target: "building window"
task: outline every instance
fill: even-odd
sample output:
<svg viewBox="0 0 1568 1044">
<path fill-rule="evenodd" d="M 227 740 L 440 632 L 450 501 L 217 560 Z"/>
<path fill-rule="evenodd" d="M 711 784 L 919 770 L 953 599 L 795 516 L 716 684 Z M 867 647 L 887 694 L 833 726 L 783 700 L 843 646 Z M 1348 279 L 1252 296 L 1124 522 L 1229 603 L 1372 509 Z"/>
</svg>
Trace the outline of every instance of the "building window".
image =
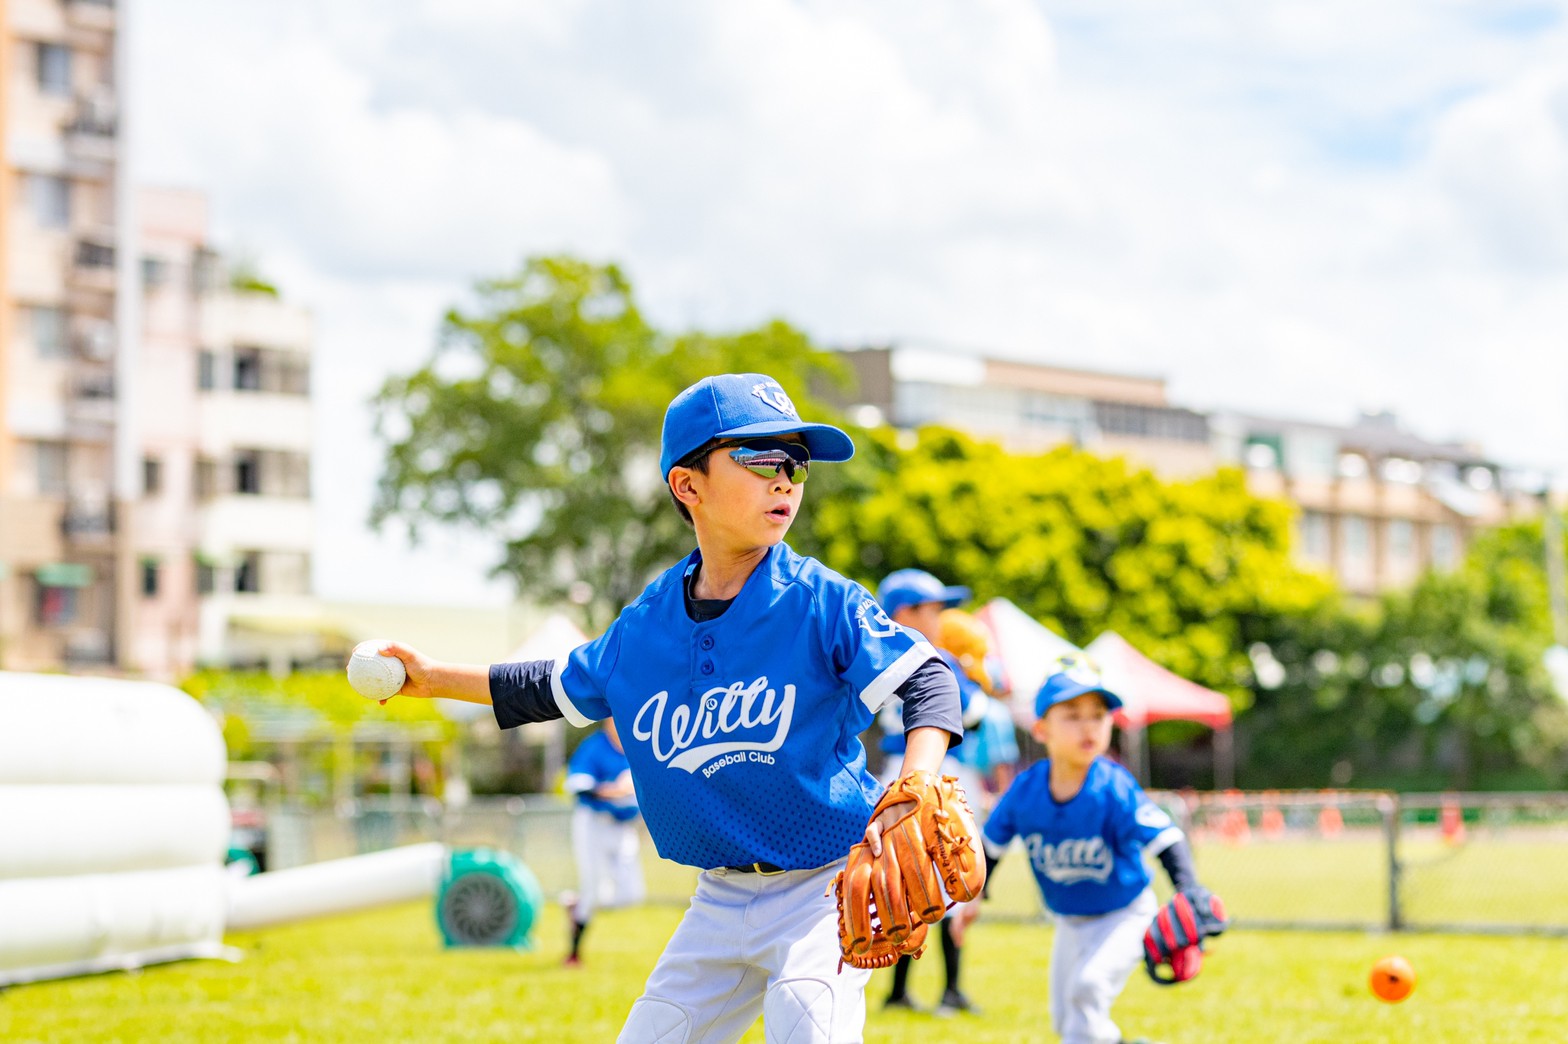
<svg viewBox="0 0 1568 1044">
<path fill-rule="evenodd" d="M 78 589 L 73 587 L 39 584 L 37 588 L 36 617 L 38 624 L 47 627 L 59 627 L 75 623 L 78 617 Z"/>
<path fill-rule="evenodd" d="M 35 351 L 39 358 L 66 358 L 69 354 L 69 347 L 66 311 L 60 307 L 41 307 L 28 308 L 28 322 Z"/>
<path fill-rule="evenodd" d="M 1408 563 L 1413 559 L 1415 552 L 1413 523 L 1405 519 L 1392 519 L 1387 524 L 1386 532 L 1388 554 L 1392 562 L 1401 565 Z"/>
<path fill-rule="evenodd" d="M 201 350 L 198 355 L 198 390 L 212 390 L 215 386 L 216 362 L 215 353 L 209 350 Z"/>
<path fill-rule="evenodd" d="M 234 466 L 234 492 L 241 494 L 256 495 L 262 493 L 261 454 L 253 450 L 245 450 L 236 452 Z"/>
<path fill-rule="evenodd" d="M 1431 539 L 1431 564 L 1434 569 L 1447 570 L 1456 567 L 1459 563 L 1459 543 L 1457 533 L 1452 525 L 1440 524 L 1432 527 L 1430 535 Z"/>
<path fill-rule="evenodd" d="M 1309 561 L 1319 563 L 1327 563 L 1331 556 L 1329 517 L 1320 512 L 1306 511 L 1301 517 L 1300 525 L 1302 557 Z"/>
<path fill-rule="evenodd" d="M 199 498 L 209 498 L 215 496 L 219 493 L 219 479 L 217 463 L 209 458 L 198 458 L 195 465 L 194 480 L 194 493 Z"/>
<path fill-rule="evenodd" d="M 1349 479 L 1363 479 L 1369 474 L 1369 464 L 1367 458 L 1360 454 L 1347 452 L 1340 454 L 1337 464 L 1338 475 L 1342 478 Z"/>
<path fill-rule="evenodd" d="M 41 228 L 66 229 L 70 223 L 70 183 L 68 179 L 50 175 L 33 174 L 27 177 L 27 193 L 31 212 L 34 220 Z"/>
<path fill-rule="evenodd" d="M 40 91 L 50 94 L 70 96 L 73 92 L 71 71 L 72 53 L 69 47 L 53 43 L 41 42 L 37 46 L 37 83 Z"/>
<path fill-rule="evenodd" d="M 198 558 L 195 564 L 195 586 L 197 595 L 209 595 L 215 592 L 215 569 L 211 562 Z"/>
<path fill-rule="evenodd" d="M 1397 457 L 1390 457 L 1383 460 L 1380 471 L 1384 480 L 1391 483 L 1414 485 L 1422 481 L 1424 469 L 1418 461 Z"/>
<path fill-rule="evenodd" d="M 60 496 L 68 493 L 68 445 L 63 442 L 41 441 L 36 444 L 36 480 L 37 492 L 44 496 Z"/>
<path fill-rule="evenodd" d="M 169 276 L 170 264 L 168 260 L 152 256 L 144 256 L 141 260 L 141 270 L 143 287 L 147 289 L 154 289 L 161 286 L 168 281 Z"/>
<path fill-rule="evenodd" d="M 253 391 L 262 391 L 262 363 L 260 350 L 252 348 L 242 348 L 235 351 L 233 361 L 233 386 L 234 390 Z"/>
<path fill-rule="evenodd" d="M 1282 462 L 1281 448 L 1278 439 L 1255 437 L 1248 440 L 1244 450 L 1244 463 L 1249 468 L 1257 470 L 1277 470 Z"/>
<path fill-rule="evenodd" d="M 148 598 L 155 598 L 159 592 L 160 563 L 156 558 L 146 557 L 140 561 L 140 584 L 143 597 Z"/>
<path fill-rule="evenodd" d="M 1363 517 L 1350 515 L 1341 518 L 1341 532 L 1345 556 L 1350 559 L 1359 559 L 1368 557 L 1370 549 L 1369 528 L 1367 520 Z"/>
<path fill-rule="evenodd" d="M 234 590 L 238 593 L 260 593 L 261 588 L 260 577 L 261 556 L 259 552 L 246 552 L 242 557 L 235 571 L 234 578 Z"/>
</svg>

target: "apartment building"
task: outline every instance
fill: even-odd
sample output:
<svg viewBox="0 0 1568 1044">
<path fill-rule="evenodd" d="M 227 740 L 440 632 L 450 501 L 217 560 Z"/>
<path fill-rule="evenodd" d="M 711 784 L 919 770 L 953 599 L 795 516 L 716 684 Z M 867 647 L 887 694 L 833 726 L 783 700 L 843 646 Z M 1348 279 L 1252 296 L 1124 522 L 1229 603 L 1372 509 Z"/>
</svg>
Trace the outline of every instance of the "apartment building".
<svg viewBox="0 0 1568 1044">
<path fill-rule="evenodd" d="M 1260 495 L 1285 497 L 1298 506 L 1296 551 L 1303 561 L 1333 573 L 1346 590 L 1363 595 L 1408 584 L 1428 568 L 1445 569 L 1458 565 L 1477 531 L 1517 517 L 1532 516 L 1541 510 L 1540 481 L 1487 458 L 1479 448 L 1461 443 L 1431 441 L 1403 429 L 1392 413 L 1363 414 L 1355 423 L 1339 426 L 1220 412 L 1210 417 L 1218 458 L 1246 469 L 1250 487 Z"/>
<path fill-rule="evenodd" d="M 130 374 L 118 330 L 134 327 L 135 296 L 123 291 L 129 283 L 131 230 L 120 153 L 119 99 L 116 69 L 123 67 L 114 6 L 104 0 L 6 0 L 0 4 L 0 318 L 0 666 L 16 669 L 110 665 L 118 651 L 119 600 L 125 591 L 121 506 L 130 489 L 129 459 L 116 436 Z"/>
<path fill-rule="evenodd" d="M 256 619 L 309 617 L 315 610 L 310 581 L 313 514 L 310 496 L 311 417 L 310 398 L 311 317 L 256 279 L 237 274 L 208 244 L 207 200 L 200 192 L 144 189 L 138 193 L 142 250 L 142 366 L 157 379 L 144 381 L 137 403 L 140 491 L 130 515 L 136 589 L 127 667 L 150 673 L 175 675 L 199 662 L 268 667 L 281 671 L 316 656 L 315 637 L 246 624 Z"/>
<path fill-rule="evenodd" d="M 1162 378 L 1121 375 L 990 358 L 914 343 L 846 351 L 842 353 L 860 381 L 857 405 L 862 419 L 910 429 L 935 423 L 999 441 L 1017 452 L 1037 452 L 1065 442 L 1103 455 L 1123 455 L 1164 475 L 1179 477 L 1208 473 L 1217 466 L 1205 415 L 1170 404 Z"/>
<path fill-rule="evenodd" d="M 1171 404 L 1162 379 L 1110 374 L 986 358 L 917 344 L 847 351 L 843 354 L 859 378 L 857 420 L 908 428 L 937 423 L 996 440 L 1017 451 L 1029 452 L 1067 443 L 1101 455 L 1122 455 L 1168 478 L 1193 477 L 1226 465 L 1244 468 L 1254 493 L 1290 500 L 1298 509 L 1295 549 L 1304 564 L 1330 572 L 1348 592 L 1366 595 L 1412 582 L 1424 569 L 1456 566 L 1478 530 L 1539 511 L 1539 494 L 1532 482 L 1465 444 L 1430 441 L 1402 429 L 1390 414 L 1365 415 L 1353 424 L 1335 426 L 1228 412 L 1202 413 Z"/>
</svg>

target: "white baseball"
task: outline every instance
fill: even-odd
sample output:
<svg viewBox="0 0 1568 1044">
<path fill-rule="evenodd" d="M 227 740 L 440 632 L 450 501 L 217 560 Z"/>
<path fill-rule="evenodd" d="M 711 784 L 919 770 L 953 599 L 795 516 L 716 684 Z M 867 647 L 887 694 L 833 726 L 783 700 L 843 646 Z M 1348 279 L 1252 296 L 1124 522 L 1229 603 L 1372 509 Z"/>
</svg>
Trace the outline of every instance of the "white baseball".
<svg viewBox="0 0 1568 1044">
<path fill-rule="evenodd" d="M 360 642 L 353 650 L 347 666 L 348 681 L 354 690 L 368 699 L 382 700 L 395 695 L 403 685 L 406 675 L 403 663 L 396 656 L 384 655 L 379 651 L 385 643 L 382 639 Z"/>
</svg>

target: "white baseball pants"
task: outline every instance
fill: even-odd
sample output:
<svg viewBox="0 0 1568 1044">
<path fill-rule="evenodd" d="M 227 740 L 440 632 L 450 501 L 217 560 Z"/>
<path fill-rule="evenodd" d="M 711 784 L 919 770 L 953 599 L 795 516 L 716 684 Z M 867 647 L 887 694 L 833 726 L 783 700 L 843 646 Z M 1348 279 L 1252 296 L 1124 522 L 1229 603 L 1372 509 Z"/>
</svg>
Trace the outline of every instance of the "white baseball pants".
<svg viewBox="0 0 1568 1044">
<path fill-rule="evenodd" d="M 597 909 L 636 904 L 645 898 L 645 885 L 639 858 L 639 828 L 636 820 L 618 821 L 610 813 L 593 810 L 580 804 L 574 810 L 571 830 L 579 887 L 573 915 L 577 922 L 586 924 Z"/>
<path fill-rule="evenodd" d="M 1055 933 L 1050 972 L 1050 1003 L 1053 1028 L 1065 1044 L 1115 1044 L 1122 1039 L 1119 1029 L 1110 1016 L 1110 1009 L 1130 975 L 1143 959 L 1143 936 L 1159 907 L 1152 891 L 1146 888 L 1130 905 L 1111 913 L 1086 917 L 1059 915 L 1055 917 Z"/>
<path fill-rule="evenodd" d="M 704 1044 L 736 1041 L 761 1015 L 768 1044 L 831 1044 L 862 1042 L 865 1016 L 864 990 L 871 973 L 845 966 L 840 973 L 836 904 L 829 890 L 834 875 L 845 865 L 842 860 L 826 867 L 767 875 L 717 870 L 700 873 L 695 896 L 650 976 L 643 994 L 633 1005 L 618 1040 L 623 1044 Z"/>
</svg>

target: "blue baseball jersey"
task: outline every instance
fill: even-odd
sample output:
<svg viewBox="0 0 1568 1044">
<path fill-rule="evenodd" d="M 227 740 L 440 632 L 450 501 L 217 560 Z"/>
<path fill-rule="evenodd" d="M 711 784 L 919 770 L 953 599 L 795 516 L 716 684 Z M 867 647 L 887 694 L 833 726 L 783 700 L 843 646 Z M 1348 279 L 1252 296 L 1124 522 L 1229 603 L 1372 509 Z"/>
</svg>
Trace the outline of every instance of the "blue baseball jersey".
<svg viewBox="0 0 1568 1044">
<path fill-rule="evenodd" d="M 565 785 L 567 791 L 575 795 L 579 803 L 593 810 L 608 813 L 620 821 L 632 820 L 640 813 L 634 793 L 620 798 L 610 799 L 593 795 L 592 790 L 602 785 L 616 781 L 629 769 L 628 760 L 623 751 L 617 749 L 604 732 L 596 732 L 589 736 L 577 747 L 568 763 Z"/>
<path fill-rule="evenodd" d="M 997 859 L 1016 836 L 1022 840 L 1044 902 L 1054 913 L 1079 916 L 1104 914 L 1126 907 L 1151 883 L 1144 861 L 1144 854 L 1156 855 L 1185 836 L 1165 811 L 1151 802 L 1128 771 L 1102 756 L 1093 763 L 1079 792 L 1070 801 L 1058 802 L 1051 795 L 1049 785 L 1050 761 L 1042 760 L 1020 773 L 992 811 L 982 832 L 987 853 Z"/>
<path fill-rule="evenodd" d="M 866 755 L 858 737 L 898 686 L 938 652 L 929 643 L 891 621 L 866 589 L 780 543 L 769 550 L 723 615 L 700 623 L 689 619 L 684 602 L 685 579 L 701 564 L 698 551 L 657 578 L 602 636 L 564 656 L 550 676 L 557 703 L 568 720 L 579 727 L 613 714 L 632 772 L 644 820 L 661 857 L 701 868 L 764 862 L 788 869 L 818 868 L 842 857 L 862 835 L 881 787 L 866 768 Z"/>
<path fill-rule="evenodd" d="M 966 674 L 956 657 L 945 649 L 937 649 L 938 655 L 954 674 L 959 686 L 961 720 L 966 730 L 978 725 L 984 716 L 989 697 L 981 686 Z M 884 754 L 901 756 L 905 752 L 907 743 L 903 717 L 903 701 L 895 697 L 888 701 L 876 719 L 883 733 L 877 745 Z M 962 744 L 950 752 L 962 763 L 971 764 L 976 752 L 971 744 Z"/>
</svg>

